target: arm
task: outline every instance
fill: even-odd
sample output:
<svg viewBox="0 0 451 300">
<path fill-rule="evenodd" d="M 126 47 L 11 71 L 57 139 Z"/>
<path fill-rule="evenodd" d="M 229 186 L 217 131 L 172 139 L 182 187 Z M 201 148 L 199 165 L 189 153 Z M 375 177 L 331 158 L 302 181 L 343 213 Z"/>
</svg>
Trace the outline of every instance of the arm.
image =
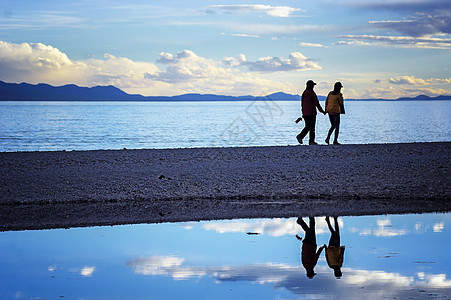
<svg viewBox="0 0 451 300">
<path fill-rule="evenodd" d="M 329 97 L 330 93 L 329 93 L 326 99 L 325 106 L 325 112 L 329 112 L 327 110 L 329 99 Z"/>
<path fill-rule="evenodd" d="M 317 97 L 316 94 L 313 95 L 314 99 L 314 103 L 315 105 L 321 113 L 326 114 L 326 113 L 321 106 Z"/>
</svg>

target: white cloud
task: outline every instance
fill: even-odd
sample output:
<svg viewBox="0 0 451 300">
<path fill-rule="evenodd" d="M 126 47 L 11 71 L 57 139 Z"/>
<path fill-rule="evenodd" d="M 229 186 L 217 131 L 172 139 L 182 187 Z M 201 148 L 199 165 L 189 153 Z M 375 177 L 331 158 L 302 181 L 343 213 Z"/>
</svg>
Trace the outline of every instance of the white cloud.
<svg viewBox="0 0 451 300">
<path fill-rule="evenodd" d="M 159 54 L 158 63 L 163 66 L 162 70 L 154 63 L 136 61 L 123 57 L 117 57 L 106 53 L 103 59 L 72 60 L 57 48 L 39 43 L 30 43 L 14 44 L 0 41 L 0 70 L 1 80 L 10 82 L 46 83 L 54 85 L 59 85 L 71 83 L 84 86 L 107 85 L 113 85 L 130 93 L 138 93 L 146 95 L 172 95 L 188 93 L 208 93 L 234 95 L 259 95 L 282 91 L 290 93 L 296 93 L 298 88 L 293 84 L 274 81 L 272 78 L 266 79 L 253 72 L 239 70 L 226 63 L 199 56 L 192 51 L 186 50 L 175 55 L 163 52 Z M 307 59 L 303 62 L 298 57 L 294 57 L 290 60 L 281 60 L 285 66 L 277 71 L 307 69 L 308 65 L 317 66 L 314 62 Z"/>
<path fill-rule="evenodd" d="M 340 41 L 334 44 L 339 45 L 371 46 L 397 46 L 407 48 L 415 48 L 438 49 L 451 49 L 451 38 L 427 37 L 420 37 L 398 36 L 387 36 L 365 35 L 343 35 L 338 37 L 344 38 L 350 41 Z"/>
<path fill-rule="evenodd" d="M 418 85 L 423 85 L 428 84 L 425 80 L 421 78 L 417 78 L 413 76 L 397 76 L 399 77 L 389 79 L 389 82 L 395 84 L 399 84 Z"/>
<path fill-rule="evenodd" d="M 275 17 L 289 17 L 296 12 L 300 11 L 302 9 L 285 6 L 281 6 L 259 5 L 212 5 L 208 7 L 215 10 L 223 11 L 227 13 L 243 13 L 262 12 L 270 16 Z"/>
<path fill-rule="evenodd" d="M 305 47 L 324 47 L 324 45 L 316 43 L 311 43 L 302 42 L 298 44 L 300 45 L 298 46 Z"/>
<path fill-rule="evenodd" d="M 266 35 L 276 35 L 283 34 L 287 35 L 296 34 L 307 32 L 311 33 L 314 32 L 322 32 L 334 30 L 337 28 L 335 26 L 327 25 L 293 25 L 271 24 L 258 24 L 238 23 L 234 22 L 236 23 L 223 24 L 224 27 L 228 27 L 235 31 L 242 32 L 249 34 Z"/>
<path fill-rule="evenodd" d="M 80 61 L 74 61 L 69 59 L 67 55 L 58 49 L 51 46 L 38 43 L 27 43 L 17 44 L 0 41 L 0 67 L 2 80 L 14 82 L 44 83 L 55 84 L 53 85 L 72 83 L 91 86 L 98 85 L 107 85 L 111 84 L 120 87 L 128 87 L 141 83 L 147 73 L 155 73 L 158 69 L 154 64 L 143 62 L 136 62 L 126 58 L 119 58 L 112 55 L 106 54 L 104 59 L 91 59 Z"/>
<path fill-rule="evenodd" d="M 439 78 L 430 78 L 428 79 L 418 78 L 414 76 L 404 75 L 403 76 L 399 76 L 395 78 L 391 78 L 389 79 L 389 83 L 395 84 L 416 85 L 420 85 L 441 84 L 446 84 L 451 83 L 451 78 L 443 78 L 445 79 Z"/>
<path fill-rule="evenodd" d="M 290 54 L 288 59 L 281 58 L 277 57 L 263 57 L 253 62 L 247 60 L 244 54 L 241 54 L 237 59 L 233 59 L 227 58 L 229 63 L 234 66 L 242 65 L 248 67 L 250 71 L 257 72 L 273 72 L 292 71 L 296 71 L 319 70 L 323 68 L 315 61 L 306 57 L 300 52 L 294 52 Z"/>
</svg>

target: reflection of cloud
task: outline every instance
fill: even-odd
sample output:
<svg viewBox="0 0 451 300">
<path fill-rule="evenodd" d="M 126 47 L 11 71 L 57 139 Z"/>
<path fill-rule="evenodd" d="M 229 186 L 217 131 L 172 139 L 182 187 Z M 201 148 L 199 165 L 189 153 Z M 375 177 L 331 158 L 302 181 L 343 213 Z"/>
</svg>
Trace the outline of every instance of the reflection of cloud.
<svg viewBox="0 0 451 300">
<path fill-rule="evenodd" d="M 82 269 L 81 268 L 80 274 L 85 277 L 92 277 L 93 274 L 95 270 L 95 267 L 93 266 L 90 267 L 86 266 Z"/>
<path fill-rule="evenodd" d="M 414 281 L 412 277 L 407 277 L 403 276 L 398 273 L 390 273 L 382 271 L 353 270 L 347 269 L 346 268 L 342 271 L 346 272 L 346 276 L 343 276 L 343 281 L 349 284 L 353 285 L 357 285 L 380 284 L 387 284 L 385 283 L 393 284 L 399 286 L 409 286 Z"/>
<path fill-rule="evenodd" d="M 185 265 L 186 259 L 174 257 L 150 257 L 133 260 L 126 264 L 134 270 L 135 274 L 146 275 L 163 275 L 170 276 L 175 280 L 185 280 L 209 277 L 217 284 L 224 282 L 238 282 L 247 281 L 258 284 L 271 284 L 277 288 L 285 288 L 295 294 L 314 294 L 320 298 L 342 297 L 349 298 L 362 295 L 361 287 L 365 287 L 365 299 L 375 299 L 384 296 L 402 297 L 414 292 L 415 288 L 441 289 L 451 287 L 451 280 L 446 280 L 446 274 L 433 274 L 417 273 L 417 281 L 414 276 L 404 276 L 400 274 L 381 271 L 357 270 L 349 268 L 342 268 L 343 276 L 338 286 L 331 269 L 325 266 L 318 266 L 314 269 L 318 274 L 313 281 L 306 278 L 304 268 L 298 265 L 278 264 L 271 263 L 248 265 L 207 267 L 201 266 L 196 267 Z M 326 286 L 330 288 L 325 291 Z"/>
<path fill-rule="evenodd" d="M 438 222 L 440 223 L 435 223 L 433 226 L 433 231 L 436 232 L 442 232 L 444 228 L 444 222 Z"/>
<path fill-rule="evenodd" d="M 371 235 L 381 237 L 389 237 L 396 236 L 405 235 L 409 232 L 408 231 L 404 229 L 395 229 L 391 228 L 391 223 L 390 219 L 378 219 L 377 222 L 378 228 L 376 229 L 365 229 L 360 232 L 360 235 L 368 236 Z"/>
<path fill-rule="evenodd" d="M 295 217 L 290 219 L 280 219 L 258 220 L 259 221 L 251 220 L 234 220 L 230 221 L 205 223 L 202 227 L 206 230 L 213 230 L 219 233 L 242 233 L 251 232 L 265 234 L 272 236 L 295 235 L 302 231 L 301 227 L 297 224 Z M 316 218 L 316 234 L 322 234 L 329 232 L 326 221 L 322 216 L 321 218 Z M 343 221 L 340 218 L 338 221 L 341 229 L 343 226 Z"/>
</svg>

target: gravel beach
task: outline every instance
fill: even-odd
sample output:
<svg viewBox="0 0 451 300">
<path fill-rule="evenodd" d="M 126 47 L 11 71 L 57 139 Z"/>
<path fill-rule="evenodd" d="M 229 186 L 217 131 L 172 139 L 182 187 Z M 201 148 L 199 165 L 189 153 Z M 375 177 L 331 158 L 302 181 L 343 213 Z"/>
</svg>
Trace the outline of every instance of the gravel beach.
<svg viewBox="0 0 451 300">
<path fill-rule="evenodd" d="M 450 166 L 451 142 L 434 143 L 298 146 L 129 150 L 67 151 L 45 152 L 0 152 L 0 230 L 46 229 L 85 226 L 240 218 L 285 217 L 316 215 L 353 215 L 440 212 L 451 211 Z"/>
</svg>

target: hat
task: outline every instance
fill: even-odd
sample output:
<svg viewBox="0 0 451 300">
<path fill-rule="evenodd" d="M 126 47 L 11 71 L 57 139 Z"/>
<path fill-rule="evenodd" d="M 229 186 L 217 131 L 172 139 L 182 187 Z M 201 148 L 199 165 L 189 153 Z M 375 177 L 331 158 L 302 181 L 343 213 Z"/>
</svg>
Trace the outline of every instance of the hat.
<svg viewBox="0 0 451 300">
<path fill-rule="evenodd" d="M 340 86 L 338 87 L 343 87 L 342 83 L 340 82 L 336 82 L 334 85 L 335 87 Z"/>
<path fill-rule="evenodd" d="M 313 86 L 317 84 L 311 80 L 308 80 L 306 84 L 308 86 L 310 85 Z"/>
</svg>

